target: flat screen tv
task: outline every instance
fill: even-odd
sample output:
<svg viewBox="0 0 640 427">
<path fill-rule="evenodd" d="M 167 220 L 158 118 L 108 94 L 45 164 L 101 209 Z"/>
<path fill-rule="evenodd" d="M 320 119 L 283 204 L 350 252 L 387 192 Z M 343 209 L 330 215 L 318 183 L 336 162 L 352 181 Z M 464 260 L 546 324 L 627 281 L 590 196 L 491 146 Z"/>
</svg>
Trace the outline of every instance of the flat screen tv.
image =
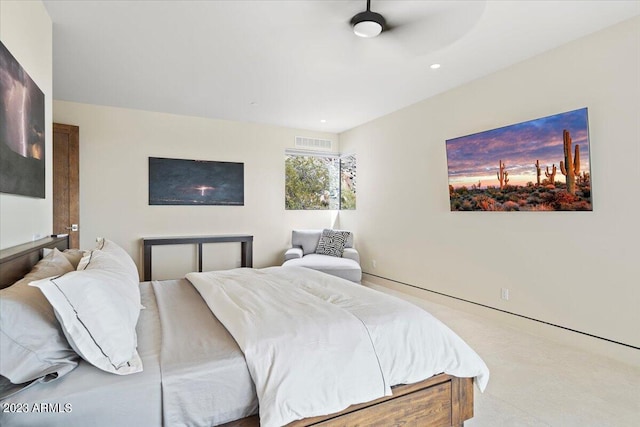
<svg viewBox="0 0 640 427">
<path fill-rule="evenodd" d="M 149 157 L 149 205 L 216 205 L 239 206 L 244 205 L 244 163 L 163 158 Z"/>
</svg>

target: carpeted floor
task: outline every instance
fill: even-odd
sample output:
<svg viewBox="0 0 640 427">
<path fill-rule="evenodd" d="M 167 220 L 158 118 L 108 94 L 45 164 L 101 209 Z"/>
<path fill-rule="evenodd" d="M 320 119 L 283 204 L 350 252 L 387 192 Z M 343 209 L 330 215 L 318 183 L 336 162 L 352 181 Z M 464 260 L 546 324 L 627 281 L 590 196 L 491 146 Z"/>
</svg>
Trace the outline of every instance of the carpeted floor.
<svg viewBox="0 0 640 427">
<path fill-rule="evenodd" d="M 465 423 L 465 427 L 494 427 L 541 426 L 566 427 L 625 427 L 640 426 L 640 367 L 625 364 L 598 354 L 585 352 L 577 348 L 539 337 L 493 320 L 402 293 L 377 285 L 364 283 L 372 288 L 401 297 L 422 306 L 459 334 L 486 362 L 491 372 L 488 388 L 482 393 L 475 389 L 475 417 Z"/>
</svg>

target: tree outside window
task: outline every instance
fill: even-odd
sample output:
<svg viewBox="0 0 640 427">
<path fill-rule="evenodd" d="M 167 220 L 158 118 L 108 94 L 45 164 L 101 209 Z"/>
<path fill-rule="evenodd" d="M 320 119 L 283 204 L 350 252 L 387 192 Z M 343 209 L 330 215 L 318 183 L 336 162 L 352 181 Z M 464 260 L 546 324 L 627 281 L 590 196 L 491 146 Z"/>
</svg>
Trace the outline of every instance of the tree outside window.
<svg viewBox="0 0 640 427">
<path fill-rule="evenodd" d="M 287 153 L 285 159 L 285 209 L 290 210 L 324 210 L 355 209 L 355 156 L 326 155 L 312 154 Z"/>
<path fill-rule="evenodd" d="M 356 159 L 355 155 L 345 155 L 340 158 L 340 175 L 341 179 L 340 184 L 340 188 L 341 200 L 340 209 L 345 210 L 356 210 Z"/>
</svg>

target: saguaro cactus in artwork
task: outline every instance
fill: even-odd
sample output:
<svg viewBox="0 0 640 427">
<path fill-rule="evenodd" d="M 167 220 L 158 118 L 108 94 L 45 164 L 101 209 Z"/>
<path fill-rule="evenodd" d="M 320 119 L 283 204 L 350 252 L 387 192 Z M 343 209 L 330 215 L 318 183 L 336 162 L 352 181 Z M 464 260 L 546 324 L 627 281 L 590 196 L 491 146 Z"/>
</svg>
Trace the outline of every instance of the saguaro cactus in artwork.
<svg viewBox="0 0 640 427">
<path fill-rule="evenodd" d="M 590 175 L 588 172 L 584 171 L 577 177 L 578 182 L 584 184 L 589 184 L 590 180 Z"/>
<path fill-rule="evenodd" d="M 573 195 L 575 194 L 575 185 L 576 175 L 579 175 L 580 169 L 579 144 L 575 146 L 575 154 L 572 160 L 571 145 L 572 142 L 569 130 L 564 129 L 563 132 L 564 154 L 564 162 L 560 161 L 560 167 L 562 174 L 566 176 L 567 192 Z"/>
<path fill-rule="evenodd" d="M 539 160 L 536 160 L 536 162 L 534 165 L 536 168 L 537 179 L 537 183 L 538 187 L 540 185 L 541 169 L 539 164 Z"/>
<path fill-rule="evenodd" d="M 557 169 L 554 163 L 552 166 L 552 171 L 550 174 L 548 166 L 546 168 L 545 176 L 548 178 L 549 182 L 549 183 L 553 185 L 555 181 L 555 177 L 557 170 Z"/>
<path fill-rule="evenodd" d="M 500 189 L 503 189 L 506 184 L 507 184 L 508 180 L 507 175 L 508 177 L 508 173 L 509 172 L 505 171 L 505 166 L 501 159 L 500 161 L 499 159 L 499 172 L 497 172 L 497 177 L 499 181 L 500 185 Z"/>
</svg>

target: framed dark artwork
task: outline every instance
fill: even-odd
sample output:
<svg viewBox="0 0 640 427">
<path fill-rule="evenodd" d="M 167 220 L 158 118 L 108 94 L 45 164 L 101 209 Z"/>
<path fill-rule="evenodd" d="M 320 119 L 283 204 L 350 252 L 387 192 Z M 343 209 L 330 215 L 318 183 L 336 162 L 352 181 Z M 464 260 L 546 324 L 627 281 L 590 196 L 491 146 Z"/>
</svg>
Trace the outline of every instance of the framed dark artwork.
<svg viewBox="0 0 640 427">
<path fill-rule="evenodd" d="M 37 198 L 45 198 L 45 97 L 43 93 L 1 41 L 0 43 L 0 192 L 27 196 Z"/>
<path fill-rule="evenodd" d="M 161 158 L 149 157 L 149 205 L 219 205 L 240 206 L 244 205 L 244 163 Z"/>
<path fill-rule="evenodd" d="M 575 110 L 470 135 L 447 140 L 446 145 L 448 168 L 450 204 L 452 211 L 592 211 L 590 155 L 587 108 Z"/>
</svg>

